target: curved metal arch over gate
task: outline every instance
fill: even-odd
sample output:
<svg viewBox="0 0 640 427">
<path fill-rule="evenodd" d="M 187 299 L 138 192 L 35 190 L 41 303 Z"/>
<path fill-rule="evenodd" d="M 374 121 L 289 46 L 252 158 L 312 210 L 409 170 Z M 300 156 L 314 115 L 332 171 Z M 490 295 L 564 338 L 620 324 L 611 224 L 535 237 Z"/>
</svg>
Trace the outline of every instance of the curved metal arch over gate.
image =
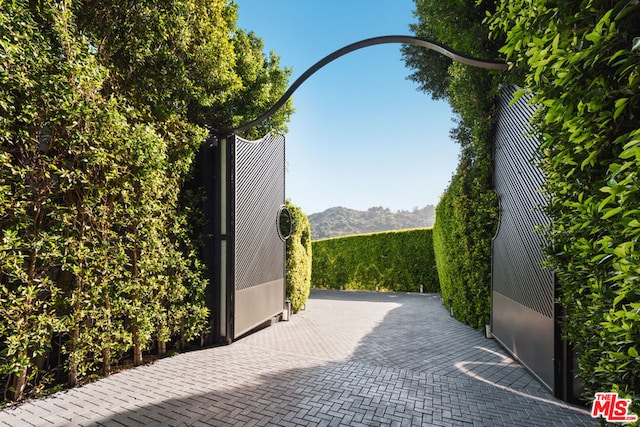
<svg viewBox="0 0 640 427">
<path fill-rule="evenodd" d="M 249 129 L 265 121 L 281 108 L 299 87 L 310 77 L 322 68 L 337 59 L 347 54 L 366 47 L 385 44 L 410 44 L 426 48 L 441 54 L 455 61 L 478 68 L 507 71 L 508 67 L 506 63 L 482 59 L 472 56 L 460 53 L 438 42 L 426 38 L 404 35 L 386 35 L 367 39 L 353 43 L 335 51 L 319 61 L 312 66 L 299 77 L 294 82 L 274 105 L 267 111 L 257 118 L 251 121 L 232 129 L 222 132 L 220 135 L 224 136 L 235 133 L 241 132 Z"/>
<path fill-rule="evenodd" d="M 213 286 L 208 293 L 210 306 L 215 313 L 211 323 L 214 341 L 228 343 L 285 310 L 284 242 L 278 237 L 277 226 L 278 209 L 284 202 L 284 138 L 268 136 L 256 142 L 243 140 L 234 135 L 262 123 L 274 114 L 310 76 L 329 63 L 351 52 L 370 46 L 393 43 L 410 44 L 425 47 L 464 64 L 485 69 L 508 70 L 507 64 L 477 58 L 456 52 L 435 41 L 412 36 L 393 35 L 371 38 L 348 45 L 323 58 L 302 74 L 270 109 L 260 116 L 238 127 L 213 135 L 203 154 L 203 183 L 207 193 L 205 216 L 210 220 L 205 229 L 205 259 Z M 529 211 L 515 216 L 507 211 L 511 197 L 533 199 L 542 177 L 535 169 L 530 169 L 528 161 L 535 146 L 524 135 L 528 122 L 528 113 L 520 110 L 514 115 L 507 114 L 509 93 L 501 96 L 501 113 L 496 145 L 496 190 L 501 197 L 502 214 L 499 234 L 494 242 L 493 255 L 492 323 L 495 336 L 501 344 L 557 395 L 567 397 L 567 386 L 560 379 L 571 370 L 565 362 L 561 367 L 558 359 L 560 342 L 553 299 L 553 277 L 541 270 L 542 250 L 540 242 L 523 246 L 521 238 L 526 235 L 529 243 L 536 239 L 533 228 L 546 222 L 546 218 L 534 218 Z M 524 138 L 528 149 L 509 153 L 504 139 L 515 133 L 515 145 Z M 531 252 L 519 254 L 519 259 L 529 262 L 521 265 L 505 254 L 510 252 L 509 246 Z M 534 321 L 526 324 L 511 321 L 524 308 Z M 521 177 L 524 170 L 532 178 L 531 182 L 520 182 L 518 189 L 512 188 L 514 177 Z M 522 228 L 521 216 L 533 220 Z M 535 309 L 529 309 L 517 297 L 527 294 L 524 302 Z M 535 310 L 544 307 L 542 314 Z M 530 210 L 533 206 L 520 207 Z"/>
<path fill-rule="evenodd" d="M 507 64 L 478 58 L 457 52 L 435 41 L 414 36 L 390 35 L 362 40 L 339 49 L 320 60 L 301 75 L 269 110 L 255 119 L 235 128 L 213 134 L 201 152 L 202 178 L 206 194 L 204 213 L 208 221 L 203 230 L 205 245 L 204 259 L 209 273 L 208 305 L 214 314 L 211 320 L 212 341 L 228 343 L 283 311 L 285 290 L 284 245 L 277 233 L 277 210 L 284 202 L 284 138 L 267 136 L 258 141 L 247 141 L 235 135 L 262 123 L 274 114 L 310 76 L 329 63 L 351 52 L 370 46 L 394 43 L 417 45 L 437 52 L 459 62 L 484 69 L 507 70 Z M 268 279 L 256 272 L 264 272 L 266 267 L 269 272 Z"/>
</svg>

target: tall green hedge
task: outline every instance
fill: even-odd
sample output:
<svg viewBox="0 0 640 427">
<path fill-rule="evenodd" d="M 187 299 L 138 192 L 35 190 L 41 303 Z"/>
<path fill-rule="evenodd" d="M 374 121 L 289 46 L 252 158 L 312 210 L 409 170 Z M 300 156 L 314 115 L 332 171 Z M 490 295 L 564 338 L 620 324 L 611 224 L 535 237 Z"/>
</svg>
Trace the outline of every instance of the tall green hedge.
<svg viewBox="0 0 640 427">
<path fill-rule="evenodd" d="M 182 346 L 206 331 L 209 312 L 204 300 L 205 281 L 198 246 L 197 196 L 182 191 L 191 173 L 195 155 L 210 129 L 222 129 L 241 122 L 257 108 L 271 104 L 285 89 L 288 72 L 278 66 L 277 56 L 264 57 L 259 38 L 235 28 L 236 10 L 232 2 L 165 1 L 156 3 L 108 1 L 92 2 L 15 0 L 1 3 L 0 16 L 0 400 L 15 400 L 62 383 L 72 386 L 92 376 L 105 374 L 122 361 L 142 362 L 144 352 L 163 353 L 169 345 Z M 282 128 L 290 109 L 285 108 L 271 125 Z"/>
<path fill-rule="evenodd" d="M 619 1 L 599 0 L 552 2 L 544 0 L 504 0 L 497 3 L 496 13 L 489 19 L 496 37 L 507 38 L 502 51 L 524 75 L 524 85 L 534 95 L 533 102 L 540 107 L 536 125 L 541 138 L 542 168 L 546 176 L 545 190 L 552 195 L 548 211 L 552 221 L 547 231 L 552 244 L 547 249 L 560 286 L 559 299 L 565 311 L 564 332 L 579 355 L 579 374 L 589 394 L 601 391 L 617 391 L 634 399 L 634 412 L 640 412 L 640 182 L 638 174 L 640 166 L 640 4 L 636 1 Z"/>
<path fill-rule="evenodd" d="M 476 328 L 481 328 L 488 323 L 490 315 L 491 251 L 491 239 L 495 231 L 494 227 L 497 221 L 497 213 L 495 208 L 497 201 L 494 193 L 485 190 L 480 186 L 474 189 L 472 177 L 467 173 L 458 172 L 453 178 L 436 209 L 436 222 L 433 229 L 433 243 L 443 303 L 452 310 L 454 317 Z"/>
<path fill-rule="evenodd" d="M 489 320 L 491 279 L 491 240 L 497 227 L 498 201 L 493 191 L 492 174 L 492 127 L 495 108 L 494 99 L 501 83 L 515 77 L 516 73 L 492 72 L 457 63 L 435 52 L 409 46 L 404 49 L 405 62 L 412 71 L 410 78 L 435 99 L 446 99 L 456 114 L 456 125 L 450 136 L 461 148 L 459 164 L 437 207 L 434 228 L 434 246 L 444 304 L 451 307 L 455 318 L 480 329 Z M 415 2 L 418 22 L 410 26 L 416 35 L 437 40 L 459 51 L 489 59 L 498 59 L 499 40 L 489 40 L 488 25 L 481 22 L 494 8 L 490 1 L 463 0 L 452 2 L 437 0 L 421 0 Z"/>
<path fill-rule="evenodd" d="M 425 292 L 439 292 L 439 286 L 435 263 L 431 229 L 415 229 L 326 239 L 313 242 L 313 258 L 312 285 L 319 288 L 340 289 L 376 290 L 418 292 L 423 284 Z"/>
<path fill-rule="evenodd" d="M 305 305 L 310 292 L 312 268 L 312 250 L 310 222 L 302 210 L 287 200 L 286 206 L 291 214 L 291 233 L 286 243 L 286 291 L 287 299 L 291 301 L 292 311 L 297 312 Z"/>
</svg>

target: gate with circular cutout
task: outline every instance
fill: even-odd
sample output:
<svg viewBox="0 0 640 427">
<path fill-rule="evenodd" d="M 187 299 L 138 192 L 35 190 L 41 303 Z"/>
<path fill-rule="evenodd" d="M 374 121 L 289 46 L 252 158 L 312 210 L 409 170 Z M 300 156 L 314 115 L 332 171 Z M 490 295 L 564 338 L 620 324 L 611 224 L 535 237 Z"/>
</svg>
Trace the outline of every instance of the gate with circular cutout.
<svg viewBox="0 0 640 427">
<path fill-rule="evenodd" d="M 204 258 L 209 275 L 210 284 L 207 289 L 207 305 L 211 311 L 209 336 L 204 339 L 208 344 L 229 343 L 283 312 L 286 291 L 285 274 L 285 243 L 287 236 L 285 198 L 285 139 L 283 135 L 271 133 L 258 140 L 250 141 L 233 134 L 225 137 L 213 137 L 201 149 L 201 179 L 206 196 L 203 207 L 206 222 L 203 228 Z"/>
<path fill-rule="evenodd" d="M 411 36 L 383 36 L 360 41 L 344 47 L 320 60 L 299 77 L 270 109 L 252 121 L 220 133 L 212 139 L 215 150 L 205 155 L 203 183 L 212 202 L 205 203 L 205 216 L 216 219 L 205 231 L 205 259 L 209 267 L 213 285 L 209 292 L 209 305 L 214 311 L 212 329 L 214 340 L 229 342 L 282 312 L 285 295 L 284 242 L 282 207 L 284 203 L 284 137 L 269 135 L 257 141 L 247 141 L 234 135 L 262 123 L 278 110 L 301 84 L 322 67 L 348 53 L 369 46 L 388 43 L 402 43 L 418 45 L 438 52 L 456 61 L 476 67 L 497 70 L 508 70 L 507 64 L 472 57 L 458 53 L 435 41 Z M 500 194 L 502 213 L 500 231 L 494 240 L 493 255 L 492 323 L 494 335 L 507 350 L 517 358 L 556 395 L 567 399 L 571 393 L 569 381 L 571 356 L 558 330 L 557 308 L 554 303 L 555 284 L 551 273 L 542 269 L 542 243 L 534 230 L 535 226 L 544 224 L 548 220 L 539 212 L 536 190 L 543 178 L 537 169 L 528 162 L 536 143 L 526 136 L 530 110 L 525 106 L 519 106 L 507 114 L 511 94 L 502 93 L 501 127 L 508 144 L 496 148 L 496 191 Z M 520 162 L 515 170 L 513 160 Z M 518 202 L 523 196 L 527 203 Z"/>
</svg>

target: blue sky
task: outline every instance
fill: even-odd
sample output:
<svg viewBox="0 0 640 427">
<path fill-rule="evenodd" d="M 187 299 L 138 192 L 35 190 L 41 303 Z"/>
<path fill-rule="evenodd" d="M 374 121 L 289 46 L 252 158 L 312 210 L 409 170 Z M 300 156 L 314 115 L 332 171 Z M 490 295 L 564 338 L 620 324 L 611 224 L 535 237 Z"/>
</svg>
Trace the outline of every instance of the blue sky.
<svg viewBox="0 0 640 427">
<path fill-rule="evenodd" d="M 395 210 L 406 210 L 437 203 L 457 164 L 460 147 L 449 139 L 449 131 L 453 126 L 451 110 L 446 102 L 431 100 L 430 96 L 416 90 L 416 85 L 406 79 L 410 71 L 404 66 L 399 45 L 382 45 L 365 48 L 342 57 L 318 71 L 294 93 L 293 102 L 296 109 L 286 135 L 287 155 L 286 195 L 308 214 L 322 211 L 334 205 L 363 210 L 373 206 L 383 206 Z M 290 83 L 324 56 L 346 45 L 370 37 L 410 33 L 408 25 L 415 21 L 413 0 L 325 0 L 321 1 L 267 0 L 237 0 L 239 11 L 239 27 L 253 31 L 264 40 L 265 52 L 273 51 L 280 56 L 282 65 L 294 69 Z"/>
</svg>

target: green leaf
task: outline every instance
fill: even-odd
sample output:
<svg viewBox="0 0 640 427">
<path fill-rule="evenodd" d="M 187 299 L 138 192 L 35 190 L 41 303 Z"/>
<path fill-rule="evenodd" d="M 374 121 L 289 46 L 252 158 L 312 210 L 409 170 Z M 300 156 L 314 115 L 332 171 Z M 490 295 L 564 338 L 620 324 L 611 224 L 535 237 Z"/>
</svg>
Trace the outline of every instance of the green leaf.
<svg viewBox="0 0 640 427">
<path fill-rule="evenodd" d="M 623 112 L 629 101 L 629 98 L 621 98 L 615 101 L 615 108 L 613 116 L 614 120 L 615 119 Z"/>
<path fill-rule="evenodd" d="M 581 164 L 581 169 L 584 169 L 588 165 L 595 166 L 596 159 L 598 155 L 598 151 L 592 151 L 587 158 L 584 159 Z"/>
<path fill-rule="evenodd" d="M 612 217 L 613 216 L 618 214 L 623 211 L 624 208 L 622 207 L 615 207 L 617 208 L 612 208 L 604 210 L 605 214 L 601 216 L 601 219 L 607 219 Z"/>
<path fill-rule="evenodd" d="M 625 243 L 620 244 L 614 249 L 614 253 L 618 258 L 622 258 L 626 257 L 632 244 L 632 242 L 623 242 Z"/>
<path fill-rule="evenodd" d="M 524 89 L 520 89 L 515 91 L 512 98 L 508 104 L 512 106 L 514 105 L 528 92 Z"/>
</svg>

